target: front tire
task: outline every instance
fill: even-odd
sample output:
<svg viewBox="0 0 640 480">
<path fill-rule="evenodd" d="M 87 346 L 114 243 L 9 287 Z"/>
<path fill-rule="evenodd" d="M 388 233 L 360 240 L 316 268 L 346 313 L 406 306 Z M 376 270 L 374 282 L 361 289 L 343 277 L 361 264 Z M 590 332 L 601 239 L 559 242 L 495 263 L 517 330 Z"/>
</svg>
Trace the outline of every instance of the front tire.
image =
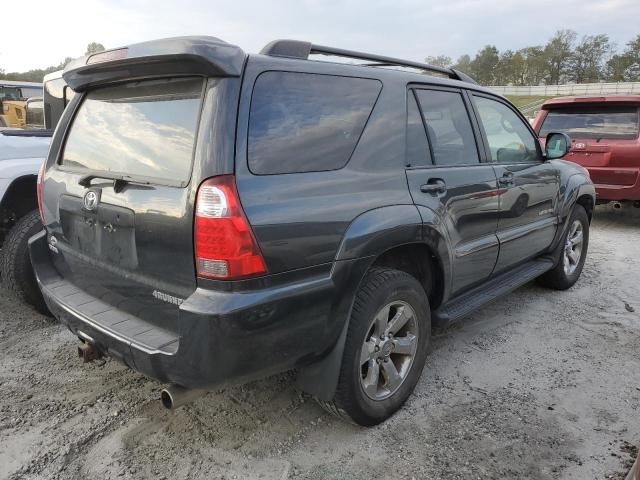
<svg viewBox="0 0 640 480">
<path fill-rule="evenodd" d="M 338 384 L 333 401 L 322 404 L 329 412 L 347 418 L 360 425 L 367 426 L 375 425 L 387 419 L 402 406 L 414 389 L 424 367 L 431 335 L 431 322 L 428 298 L 421 284 L 412 276 L 404 272 L 387 268 L 374 268 L 367 274 L 356 296 L 347 334 Z"/>
<path fill-rule="evenodd" d="M 589 240 L 589 220 L 586 211 L 582 205 L 576 204 L 572 213 L 568 221 L 568 228 L 563 238 L 561 245 L 562 251 L 560 259 L 558 263 L 554 268 L 538 278 L 538 283 L 546 287 L 560 290 L 564 290 L 568 289 L 574 285 L 580 277 L 586 258 Z"/>
<path fill-rule="evenodd" d="M 45 315 L 50 315 L 36 280 L 31 263 L 28 248 L 28 239 L 43 229 L 38 210 L 34 210 L 19 219 L 6 236 L 2 249 L 0 262 L 3 286 L 39 312 Z"/>
</svg>

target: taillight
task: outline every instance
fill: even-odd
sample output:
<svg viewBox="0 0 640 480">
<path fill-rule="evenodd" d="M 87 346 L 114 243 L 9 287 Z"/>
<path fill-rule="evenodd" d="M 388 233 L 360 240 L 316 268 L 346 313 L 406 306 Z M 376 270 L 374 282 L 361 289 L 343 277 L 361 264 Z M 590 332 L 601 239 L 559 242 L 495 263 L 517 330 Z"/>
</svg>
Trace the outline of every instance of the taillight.
<svg viewBox="0 0 640 480">
<path fill-rule="evenodd" d="M 43 161 L 39 169 L 37 180 L 37 195 L 38 207 L 41 219 L 44 225 L 43 203 L 42 196 L 42 188 L 43 178 L 45 166 L 46 161 Z"/>
<path fill-rule="evenodd" d="M 209 178 L 201 184 L 197 193 L 194 234 L 196 268 L 198 277 L 221 279 L 234 279 L 267 273 L 265 263 L 240 204 L 233 175 Z"/>
</svg>

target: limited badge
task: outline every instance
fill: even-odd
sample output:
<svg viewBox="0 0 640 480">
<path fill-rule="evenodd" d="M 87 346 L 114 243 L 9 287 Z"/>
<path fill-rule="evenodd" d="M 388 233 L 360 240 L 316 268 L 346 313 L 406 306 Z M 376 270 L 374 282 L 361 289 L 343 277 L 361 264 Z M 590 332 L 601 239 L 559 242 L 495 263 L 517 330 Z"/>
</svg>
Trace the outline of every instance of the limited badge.
<svg viewBox="0 0 640 480">
<path fill-rule="evenodd" d="M 49 249 L 53 252 L 57 254 L 58 253 L 57 242 L 58 242 L 56 237 L 52 235 L 51 236 L 49 240 Z"/>
</svg>

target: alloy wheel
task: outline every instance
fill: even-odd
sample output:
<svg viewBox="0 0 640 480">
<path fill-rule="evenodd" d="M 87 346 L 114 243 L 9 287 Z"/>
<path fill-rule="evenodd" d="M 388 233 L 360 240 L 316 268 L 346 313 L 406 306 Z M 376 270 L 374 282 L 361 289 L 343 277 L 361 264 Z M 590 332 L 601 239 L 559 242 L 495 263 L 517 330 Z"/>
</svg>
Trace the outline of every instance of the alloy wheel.
<svg viewBox="0 0 640 480">
<path fill-rule="evenodd" d="M 579 265 L 582 254 L 584 242 L 584 235 L 582 223 L 578 220 L 574 220 L 569 230 L 565 244 L 563 260 L 564 271 L 567 276 L 571 276 L 575 271 Z"/>
<path fill-rule="evenodd" d="M 411 368 L 418 346 L 418 320 L 414 310 L 408 303 L 401 301 L 392 301 L 379 310 L 372 321 L 361 350 L 360 360 L 361 378 L 361 385 L 365 393 L 369 398 L 379 401 L 388 398 L 398 390 L 406 378 Z"/>
</svg>

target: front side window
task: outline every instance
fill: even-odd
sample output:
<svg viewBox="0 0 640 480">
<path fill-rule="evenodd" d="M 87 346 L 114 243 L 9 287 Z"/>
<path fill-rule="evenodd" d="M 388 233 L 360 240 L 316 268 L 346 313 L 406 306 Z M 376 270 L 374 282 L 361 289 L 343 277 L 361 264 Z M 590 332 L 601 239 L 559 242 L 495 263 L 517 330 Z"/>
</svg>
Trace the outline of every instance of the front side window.
<svg viewBox="0 0 640 480">
<path fill-rule="evenodd" d="M 538 142 L 526 125 L 511 109 L 502 103 L 485 97 L 473 96 L 480 118 L 480 122 L 486 136 L 490 149 L 492 161 L 500 163 L 511 163 L 534 162 L 539 161 Z"/>
<path fill-rule="evenodd" d="M 469 116 L 461 94 L 457 92 L 430 90 L 416 90 L 433 155 L 435 165 L 465 165 L 479 163 L 479 158 L 475 138 Z"/>
<path fill-rule="evenodd" d="M 613 106 L 587 106 L 583 107 L 568 107 L 556 109 L 549 111 L 541 127 L 540 136 L 544 137 L 551 132 L 563 132 L 574 138 L 595 139 L 637 139 L 639 134 L 639 116 L 637 107 Z"/>
<path fill-rule="evenodd" d="M 201 104 L 203 79 L 182 78 L 133 82 L 100 88 L 87 92 L 73 120 L 66 139 L 61 161 L 63 166 L 75 169 L 103 172 L 116 176 L 143 177 L 171 184 L 187 184 L 190 176 L 193 152 Z"/>
<path fill-rule="evenodd" d="M 354 151 L 381 90 L 381 83 L 376 80 L 326 75 L 286 72 L 265 72 L 259 76 L 255 83 L 251 102 L 248 139 L 248 161 L 250 170 L 256 174 L 276 174 L 334 170 L 344 167 Z"/>
</svg>

